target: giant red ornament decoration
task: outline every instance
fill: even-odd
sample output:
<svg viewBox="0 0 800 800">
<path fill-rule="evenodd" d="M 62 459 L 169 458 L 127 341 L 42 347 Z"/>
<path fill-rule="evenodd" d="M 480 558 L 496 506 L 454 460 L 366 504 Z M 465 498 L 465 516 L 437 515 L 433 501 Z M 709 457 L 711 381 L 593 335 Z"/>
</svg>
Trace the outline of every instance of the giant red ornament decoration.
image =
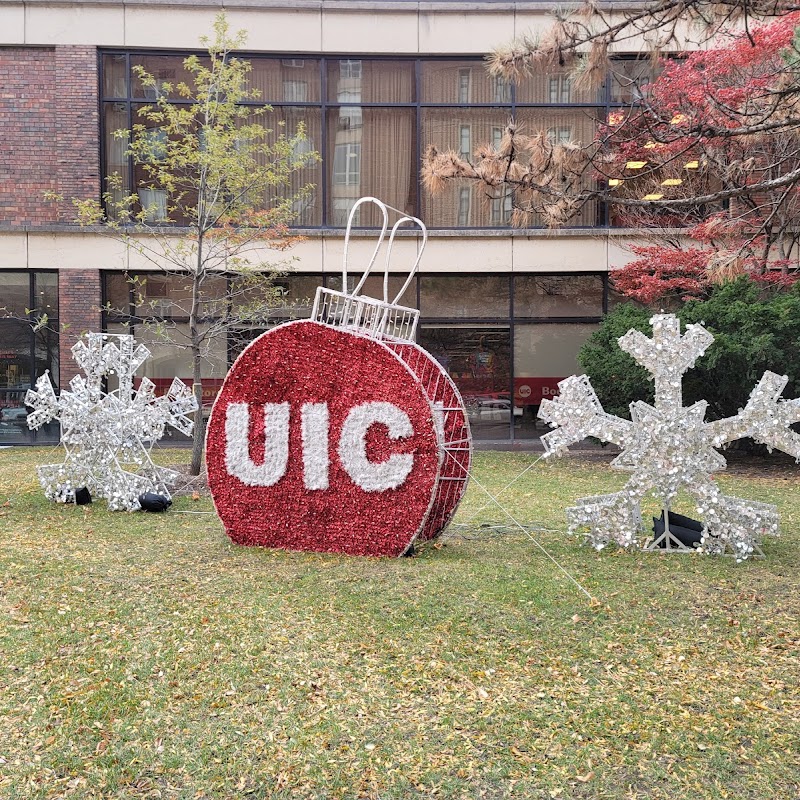
<svg viewBox="0 0 800 800">
<path fill-rule="evenodd" d="M 451 519 L 466 488 L 471 459 L 471 440 L 466 413 L 459 392 L 441 365 L 413 342 L 419 312 L 401 306 L 388 300 L 386 280 L 383 301 L 358 295 L 384 241 L 388 223 L 387 207 L 370 197 L 361 202 L 376 202 L 384 213 L 384 225 L 376 248 L 362 278 L 352 293 L 318 289 L 312 319 L 278 325 L 252 342 L 234 363 L 214 404 L 207 432 L 208 478 L 215 505 L 230 538 L 238 544 L 363 555 L 403 555 L 414 543 L 438 536 Z M 387 256 L 387 275 L 392 243 L 400 225 L 413 220 L 427 234 L 419 219 L 403 217 L 392 227 Z M 347 287 L 347 245 L 342 285 Z M 411 280 L 420 259 L 418 255 L 407 282 Z"/>
</svg>

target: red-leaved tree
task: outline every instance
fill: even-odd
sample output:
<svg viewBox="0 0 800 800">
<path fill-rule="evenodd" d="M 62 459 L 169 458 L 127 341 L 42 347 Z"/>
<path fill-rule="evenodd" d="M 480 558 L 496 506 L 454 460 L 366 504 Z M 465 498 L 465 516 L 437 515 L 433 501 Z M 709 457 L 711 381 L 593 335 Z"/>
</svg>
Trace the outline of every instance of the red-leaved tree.
<svg viewBox="0 0 800 800">
<path fill-rule="evenodd" d="M 795 33 L 800 14 L 794 13 L 733 40 L 728 46 L 665 62 L 660 76 L 647 87 L 643 104 L 615 113 L 597 133 L 604 150 L 602 160 L 594 160 L 601 178 L 607 180 L 622 222 L 654 232 L 655 243 L 634 248 L 637 258 L 615 276 L 616 287 L 624 294 L 649 303 L 668 295 L 699 297 L 709 285 L 745 273 L 772 283 L 791 283 L 797 268 L 796 251 L 800 229 L 796 224 L 800 210 L 800 131 L 792 115 L 800 113 L 794 92 L 798 75 Z M 666 227 L 688 227 L 683 237 L 659 233 Z"/>
<path fill-rule="evenodd" d="M 526 130 L 512 122 L 499 144 L 479 146 L 471 160 L 454 151 L 442 152 L 431 146 L 422 168 L 427 187 L 434 194 L 452 180 L 480 181 L 489 197 L 506 195 L 512 199 L 514 224 L 524 227 L 541 219 L 553 227 L 567 225 L 587 204 L 601 199 L 609 203 L 613 223 L 639 229 L 647 242 L 633 249 L 637 258 L 617 275 L 617 289 L 628 295 L 651 303 L 666 297 L 701 297 L 712 284 L 747 272 L 769 282 L 791 283 L 797 267 L 800 203 L 800 60 L 796 35 L 800 13 L 794 10 L 763 26 L 747 26 L 743 33 L 722 38 L 718 47 L 660 61 L 660 73 L 631 105 L 614 111 L 591 142 L 554 142 L 544 130 Z M 524 81 L 537 65 L 545 69 L 555 59 L 577 59 L 583 78 L 608 74 L 607 48 L 590 52 L 582 63 L 575 49 L 591 35 L 577 24 L 521 55 L 496 53 L 489 66 L 494 73 Z"/>
</svg>

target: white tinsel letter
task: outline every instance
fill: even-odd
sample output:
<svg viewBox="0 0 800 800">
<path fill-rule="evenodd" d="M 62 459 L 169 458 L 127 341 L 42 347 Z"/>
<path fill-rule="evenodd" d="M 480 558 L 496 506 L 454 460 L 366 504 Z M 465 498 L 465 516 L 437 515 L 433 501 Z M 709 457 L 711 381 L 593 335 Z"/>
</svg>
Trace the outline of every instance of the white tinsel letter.
<svg viewBox="0 0 800 800">
<path fill-rule="evenodd" d="M 228 472 L 249 486 L 273 486 L 285 475 L 288 459 L 290 403 L 273 404 L 269 403 L 264 405 L 264 435 L 265 439 L 264 462 L 260 466 L 254 463 L 249 454 L 249 411 L 247 403 L 230 403 L 227 408 L 226 417 L 226 465 Z"/>
<path fill-rule="evenodd" d="M 301 419 L 304 477 L 305 488 L 309 490 L 324 490 L 329 488 L 328 470 L 329 466 L 329 456 L 328 431 L 329 417 L 327 403 L 307 403 L 302 406 Z"/>
<path fill-rule="evenodd" d="M 413 454 L 393 454 L 385 462 L 373 463 L 368 460 L 366 452 L 366 436 L 369 429 L 373 424 L 381 424 L 387 426 L 389 438 L 393 440 L 414 435 L 413 426 L 407 414 L 395 405 L 387 402 L 374 401 L 361 404 L 351 409 L 342 427 L 338 451 L 342 465 L 355 484 L 367 492 L 377 492 L 396 488 L 402 485 L 413 468 Z"/>
</svg>

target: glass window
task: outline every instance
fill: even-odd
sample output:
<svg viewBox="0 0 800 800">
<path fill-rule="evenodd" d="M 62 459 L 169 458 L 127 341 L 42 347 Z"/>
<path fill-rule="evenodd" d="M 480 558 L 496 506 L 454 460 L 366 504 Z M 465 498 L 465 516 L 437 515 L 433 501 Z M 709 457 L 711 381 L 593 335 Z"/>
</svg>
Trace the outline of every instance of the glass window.
<svg viewBox="0 0 800 800">
<path fill-rule="evenodd" d="M 58 441 L 59 423 L 49 423 L 36 432 L 27 429 L 27 412 L 24 401 L 26 392 L 36 382 L 37 378 L 49 371 L 54 385 L 58 387 L 59 373 L 58 275 L 54 272 L 42 271 L 0 271 L 0 302 L 4 306 L 0 311 L 0 444 L 47 442 Z M 31 321 L 40 315 L 47 315 L 47 324 L 35 331 Z"/>
<path fill-rule="evenodd" d="M 30 388 L 32 381 L 31 369 L 32 365 L 32 344 L 33 336 L 31 324 L 21 320 L 0 320 L 0 389 L 25 389 Z"/>
<path fill-rule="evenodd" d="M 416 137 L 415 114 L 413 109 L 388 109 L 362 108 L 362 126 L 354 128 L 339 127 L 339 109 L 330 109 L 328 119 L 329 187 L 328 224 L 341 224 L 349 202 L 367 195 L 376 197 L 405 213 L 417 215 L 416 202 L 418 181 L 416 167 Z M 360 210 L 359 225 L 372 226 L 381 224 L 382 220 L 377 208 L 364 206 Z"/>
<path fill-rule="evenodd" d="M 294 218 L 290 224 L 298 226 L 320 226 L 322 222 L 322 180 L 323 168 L 320 160 L 314 160 L 290 174 L 288 186 L 274 186 L 265 199 L 265 207 L 269 207 L 274 198 L 298 195 L 293 203 Z M 283 132 L 288 136 L 294 136 L 301 125 L 305 132 L 306 139 L 298 144 L 294 154 L 295 159 L 306 153 L 320 152 L 322 148 L 321 115 L 319 109 L 306 107 L 276 107 L 273 111 L 262 118 L 262 124 L 273 130 L 270 141 Z"/>
<path fill-rule="evenodd" d="M 135 329 L 136 340 L 151 350 L 151 355 L 139 370 L 139 374 L 155 380 L 160 379 L 171 382 L 174 377 L 179 377 L 190 385 L 193 372 L 191 353 L 187 345 L 189 340 L 189 330 L 188 323 L 178 323 L 166 330 L 167 337 L 160 331 L 145 325 L 137 325 Z M 202 362 L 201 373 L 203 378 L 217 378 L 224 379 L 228 369 L 226 340 L 224 336 L 218 336 L 204 342 L 202 353 Z"/>
<path fill-rule="evenodd" d="M 471 103 L 478 104 L 511 103 L 511 85 L 502 79 L 496 79 L 489 76 L 482 61 L 478 60 L 431 60 L 421 61 L 421 102 L 429 104 L 458 104 Z"/>
<path fill-rule="evenodd" d="M 499 146 L 509 119 L 509 111 L 505 109 L 483 108 L 455 109 L 422 109 L 422 141 L 427 144 L 434 144 L 439 151 L 453 150 L 470 159 L 473 151 L 483 145 Z M 460 192 L 465 184 L 448 183 L 441 193 L 433 196 L 427 191 L 421 192 L 423 218 L 431 228 L 450 228 L 459 226 Z M 489 227 L 505 224 L 500 217 L 493 215 L 489 202 L 478 202 L 477 194 L 470 215 L 470 224 L 476 227 Z"/>
<path fill-rule="evenodd" d="M 116 131 L 125 131 L 129 128 L 128 121 L 128 105 L 124 103 L 103 103 L 103 142 L 106 176 L 119 176 L 120 185 L 118 188 L 107 185 L 103 188 L 111 194 L 111 201 L 108 211 L 113 216 L 113 209 L 131 190 L 129 168 L 129 159 L 126 154 L 129 146 L 129 140 L 127 136 L 115 136 Z"/>
<path fill-rule="evenodd" d="M 516 275 L 514 281 L 514 318 L 527 317 L 602 317 L 603 293 L 603 280 L 601 275 Z"/>
<path fill-rule="evenodd" d="M 573 140 L 572 127 L 571 125 L 563 125 L 559 126 L 549 127 L 547 130 L 547 137 L 550 142 L 554 144 L 567 144 Z"/>
<path fill-rule="evenodd" d="M 436 275 L 438 276 L 420 276 L 420 296 L 421 316 L 425 318 L 509 318 L 509 278 L 504 275 Z"/>
<path fill-rule="evenodd" d="M 110 313 L 122 314 L 126 314 L 130 313 L 130 294 L 131 286 L 126 273 L 113 272 L 107 272 L 103 274 L 105 302 L 108 304 Z"/>
<path fill-rule="evenodd" d="M 560 105 L 574 103 L 595 103 L 603 101 L 603 87 L 585 87 L 577 85 L 568 68 L 553 67 L 549 69 L 538 70 L 535 74 L 523 78 L 516 86 L 516 103 L 521 104 L 531 103 Z"/>
<path fill-rule="evenodd" d="M 534 438 L 550 430 L 549 426 L 536 418 L 541 400 L 558 394 L 557 384 L 565 378 L 581 371 L 576 360 L 578 352 L 588 338 L 596 329 L 596 325 L 586 324 L 533 324 L 515 326 L 514 343 L 514 378 L 515 436 L 521 438 Z"/>
<path fill-rule="evenodd" d="M 361 144 L 356 142 L 349 142 L 335 145 L 333 168 L 333 184 L 347 186 L 355 186 L 360 185 L 361 177 Z"/>
<path fill-rule="evenodd" d="M 250 88 L 258 90 L 258 100 L 265 103 L 284 102 L 319 102 L 321 98 L 319 59 L 279 59 L 255 57 L 249 58 L 251 69 L 248 78 Z M 292 93 L 296 93 L 293 98 Z"/>
<path fill-rule="evenodd" d="M 360 290 L 359 295 L 382 300 L 384 296 L 384 274 L 370 274 Z M 396 275 L 390 274 L 388 285 L 388 301 L 393 303 L 408 279 L 408 275 Z M 408 286 L 396 304 L 411 308 L 416 308 L 416 281 L 413 277 Z M 341 292 L 342 281 L 341 276 L 329 276 L 326 281 L 326 287 Z M 352 292 L 361 279 L 361 275 L 348 275 L 348 290 Z"/>
<path fill-rule="evenodd" d="M 31 305 L 30 292 L 30 273 L 23 271 L 0 271 L 0 316 L 10 316 L 27 318 Z"/>
<path fill-rule="evenodd" d="M 58 317 L 58 273 L 54 272 L 37 272 L 33 274 L 34 280 L 34 305 L 36 310 L 46 314 L 50 317 Z"/>
<path fill-rule="evenodd" d="M 471 133 L 471 125 L 460 125 L 459 138 L 459 151 L 461 158 L 469 160 L 472 156 Z"/>
<path fill-rule="evenodd" d="M 130 78 L 132 96 L 143 99 L 149 102 L 156 102 L 160 96 L 167 96 L 176 101 L 181 99 L 177 89 L 178 83 L 183 82 L 191 86 L 193 82 L 192 74 L 184 66 L 184 56 L 163 56 L 143 54 L 132 54 L 130 58 L 132 73 Z M 142 67 L 154 78 L 155 82 L 153 86 L 144 86 L 134 70 L 137 65 Z M 167 86 L 171 88 L 167 93 Z"/>
<path fill-rule="evenodd" d="M 105 54 L 102 61 L 103 67 L 103 93 L 105 97 L 112 98 L 127 98 L 129 93 L 128 90 L 128 77 L 127 58 L 126 54 L 117 54 Z"/>
<path fill-rule="evenodd" d="M 248 285 L 243 288 L 237 287 L 235 278 L 231 279 L 231 290 L 234 307 L 243 302 L 245 309 L 257 306 L 266 297 L 271 309 L 268 316 L 277 321 L 282 320 L 306 318 L 310 316 L 317 287 L 322 285 L 322 275 L 289 275 L 274 279 L 271 283 L 254 286 Z"/>
<path fill-rule="evenodd" d="M 467 68 L 458 70 L 458 103 L 468 104 L 471 100 L 471 68 Z"/>
<path fill-rule="evenodd" d="M 460 188 L 459 193 L 458 222 L 459 227 L 467 227 L 470 223 L 470 211 L 471 205 L 472 187 L 468 186 Z"/>
<path fill-rule="evenodd" d="M 427 325 L 420 329 L 419 342 L 446 370 L 461 392 L 467 411 L 473 437 L 477 439 L 508 439 L 510 435 L 511 403 L 510 390 L 510 330 L 504 326 L 452 326 L 442 327 Z"/>
<path fill-rule="evenodd" d="M 492 137 L 491 141 L 493 146 L 495 150 L 499 150 L 501 146 L 502 141 L 505 131 L 505 127 L 496 126 L 492 126 Z"/>
<path fill-rule="evenodd" d="M 646 85 L 652 82 L 660 70 L 648 59 L 616 59 L 612 61 L 611 78 L 611 103 L 629 104 L 635 103 L 643 99 Z"/>
<path fill-rule="evenodd" d="M 59 336 L 56 328 L 49 325 L 38 330 L 34 333 L 34 364 L 36 378 L 46 371 L 50 372 L 52 382 L 57 386 L 59 382 Z"/>
<path fill-rule="evenodd" d="M 415 103 L 415 81 L 414 62 L 410 60 L 377 60 L 329 59 L 327 63 L 327 76 L 328 100 L 333 103 L 352 102 L 346 98 L 356 96 L 358 102 L 369 103 Z"/>
<path fill-rule="evenodd" d="M 170 275 L 162 273 L 140 273 L 132 278 L 135 315 L 142 317 L 171 318 L 187 318 L 190 313 L 192 293 L 192 282 L 189 276 Z M 227 281 L 224 277 L 206 279 L 203 284 L 203 307 L 201 316 L 214 316 L 218 305 L 225 302 Z"/>
<path fill-rule="evenodd" d="M 513 194 L 509 192 L 505 192 L 501 196 L 491 199 L 491 223 L 494 225 L 507 225 L 511 222 L 511 218 L 513 210 Z"/>
<path fill-rule="evenodd" d="M 504 78 L 500 76 L 496 76 L 494 79 L 494 96 L 492 102 L 497 103 L 511 103 L 511 90 L 512 84 Z"/>
<path fill-rule="evenodd" d="M 308 85 L 306 81 L 290 80 L 284 80 L 283 85 L 284 102 L 306 102 L 308 99 Z"/>
</svg>

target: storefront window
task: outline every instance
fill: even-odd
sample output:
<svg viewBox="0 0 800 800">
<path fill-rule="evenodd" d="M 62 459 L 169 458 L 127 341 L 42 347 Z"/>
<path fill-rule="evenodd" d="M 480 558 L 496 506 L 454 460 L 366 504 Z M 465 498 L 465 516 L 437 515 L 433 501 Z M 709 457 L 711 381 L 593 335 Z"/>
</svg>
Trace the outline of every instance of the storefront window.
<svg viewBox="0 0 800 800">
<path fill-rule="evenodd" d="M 521 275 L 514 278 L 514 312 L 516 318 L 532 317 L 537 318 L 566 317 L 601 317 L 603 312 L 603 278 L 599 275 Z"/>
<path fill-rule="evenodd" d="M 56 272 L 35 271 L 0 271 L 0 444 L 27 444 L 56 442 L 59 435 L 59 423 L 49 423 L 35 432 L 27 428 L 27 409 L 24 402 L 26 393 L 45 372 L 49 372 L 52 383 L 57 387 L 59 380 L 58 276 Z"/>
<path fill-rule="evenodd" d="M 537 418 L 539 407 L 543 398 L 551 398 L 558 394 L 558 382 L 571 375 L 581 373 L 576 359 L 578 352 L 588 338 L 597 328 L 593 324 L 531 324 L 516 326 L 514 336 L 514 406 L 515 438 L 535 438 L 550 430 L 549 426 Z"/>
<path fill-rule="evenodd" d="M 438 275 L 436 276 L 421 276 L 420 281 L 420 309 L 422 318 L 444 318 L 460 319 L 478 318 L 498 318 L 507 319 L 509 315 L 509 278 L 504 275 Z"/>
<path fill-rule="evenodd" d="M 420 331 L 419 342 L 447 371 L 461 392 L 468 414 L 473 438 L 485 440 L 505 440 L 509 438 L 511 413 L 510 380 L 511 373 L 510 354 L 510 329 L 504 326 L 449 326 L 443 327 L 426 325 Z"/>
</svg>

